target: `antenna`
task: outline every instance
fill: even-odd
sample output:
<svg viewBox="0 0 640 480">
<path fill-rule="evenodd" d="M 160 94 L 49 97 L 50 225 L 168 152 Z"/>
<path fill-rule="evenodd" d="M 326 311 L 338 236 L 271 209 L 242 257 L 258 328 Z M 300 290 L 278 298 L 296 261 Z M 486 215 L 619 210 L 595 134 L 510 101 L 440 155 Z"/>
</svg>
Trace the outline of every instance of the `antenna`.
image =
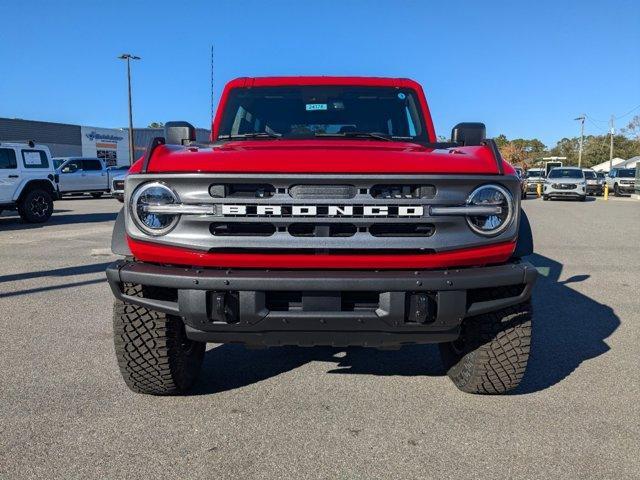
<svg viewBox="0 0 640 480">
<path fill-rule="evenodd" d="M 214 113 L 214 67 L 214 52 L 213 45 L 211 45 L 211 56 L 210 63 L 211 61 L 210 69 L 211 67 L 210 90 L 210 106 L 211 110 L 210 114 L 211 118 L 211 121 L 213 121 Z"/>
</svg>

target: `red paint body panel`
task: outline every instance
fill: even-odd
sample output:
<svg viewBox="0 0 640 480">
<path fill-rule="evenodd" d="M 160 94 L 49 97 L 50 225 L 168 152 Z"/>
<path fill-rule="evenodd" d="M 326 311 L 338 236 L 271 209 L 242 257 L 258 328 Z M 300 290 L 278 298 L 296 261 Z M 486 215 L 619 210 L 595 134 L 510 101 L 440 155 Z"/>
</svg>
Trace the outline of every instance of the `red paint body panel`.
<svg viewBox="0 0 640 480">
<path fill-rule="evenodd" d="M 234 142 L 228 142 L 221 146 L 211 149 L 186 148 L 170 146 L 158 146 L 148 166 L 149 173 L 319 173 L 371 173 L 462 174 L 498 174 L 497 165 L 490 149 L 486 147 L 465 147 L 443 150 L 435 150 L 411 143 L 357 140 L 245 140 Z M 130 173 L 139 173 L 141 165 L 140 160 L 131 168 Z M 505 174 L 513 168 L 504 163 Z"/>
<path fill-rule="evenodd" d="M 509 242 L 482 247 L 430 254 L 402 255 L 381 254 L 371 255 L 316 255 L 294 254 L 275 255 L 267 254 L 231 254 L 211 253 L 157 245 L 151 243 L 135 241 L 128 238 L 129 247 L 137 260 L 165 264 L 205 267 L 230 268 L 316 269 L 428 269 L 497 264 L 507 261 L 514 252 L 515 243 Z"/>
</svg>

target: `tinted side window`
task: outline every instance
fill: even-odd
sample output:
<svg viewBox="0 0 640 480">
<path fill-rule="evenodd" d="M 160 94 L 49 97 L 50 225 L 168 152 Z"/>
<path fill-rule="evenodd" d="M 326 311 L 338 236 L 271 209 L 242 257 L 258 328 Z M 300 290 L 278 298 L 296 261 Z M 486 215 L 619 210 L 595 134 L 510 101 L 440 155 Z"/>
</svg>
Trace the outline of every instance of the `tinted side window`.
<svg viewBox="0 0 640 480">
<path fill-rule="evenodd" d="M 96 160 L 83 160 L 83 170 L 88 171 L 98 171 L 102 170 L 102 167 L 100 161 Z"/>
<path fill-rule="evenodd" d="M 45 152 L 40 150 L 22 150 L 23 163 L 25 168 L 49 168 L 49 162 L 47 156 Z"/>
<path fill-rule="evenodd" d="M 76 171 L 78 171 L 82 170 L 82 160 L 72 160 L 68 162 L 62 168 L 62 172 L 67 172 L 71 170 L 72 166 L 72 165 L 76 167 Z"/>
<path fill-rule="evenodd" d="M 17 169 L 17 162 L 15 152 L 13 149 L 0 149 L 0 169 Z"/>
</svg>

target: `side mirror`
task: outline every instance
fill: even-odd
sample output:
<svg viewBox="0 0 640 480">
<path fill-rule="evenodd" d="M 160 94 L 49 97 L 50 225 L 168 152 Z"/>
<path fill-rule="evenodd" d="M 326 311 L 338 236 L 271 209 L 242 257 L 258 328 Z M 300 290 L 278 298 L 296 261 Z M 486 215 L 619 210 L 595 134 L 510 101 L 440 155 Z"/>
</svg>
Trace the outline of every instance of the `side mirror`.
<svg viewBox="0 0 640 480">
<path fill-rule="evenodd" d="M 187 145 L 192 142 L 195 142 L 196 138 L 196 131 L 194 126 L 187 122 L 183 121 L 173 121 L 165 123 L 164 131 L 165 143 L 173 145 Z"/>
<path fill-rule="evenodd" d="M 78 169 L 78 167 L 74 164 L 71 164 L 67 165 L 61 169 L 61 173 L 75 173 Z"/>
<path fill-rule="evenodd" d="M 451 143 L 457 143 L 463 146 L 479 146 L 486 138 L 486 128 L 485 124 L 478 122 L 466 122 L 457 124 L 452 130 L 451 135 Z"/>
</svg>

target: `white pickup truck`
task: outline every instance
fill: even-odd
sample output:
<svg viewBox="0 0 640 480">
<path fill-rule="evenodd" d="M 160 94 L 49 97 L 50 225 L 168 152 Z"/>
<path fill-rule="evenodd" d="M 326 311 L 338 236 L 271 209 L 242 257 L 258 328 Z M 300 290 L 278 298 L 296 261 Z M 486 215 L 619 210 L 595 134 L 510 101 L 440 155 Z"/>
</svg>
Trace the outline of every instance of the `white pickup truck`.
<svg viewBox="0 0 640 480">
<path fill-rule="evenodd" d="M 105 193 L 111 192 L 111 180 L 113 176 L 118 175 L 127 171 L 129 166 L 123 166 L 107 167 L 103 160 L 97 158 L 69 157 L 67 158 L 54 158 L 54 162 L 59 178 L 59 182 L 58 186 L 60 195 L 69 194 L 89 193 L 95 198 L 99 198 Z"/>
</svg>

